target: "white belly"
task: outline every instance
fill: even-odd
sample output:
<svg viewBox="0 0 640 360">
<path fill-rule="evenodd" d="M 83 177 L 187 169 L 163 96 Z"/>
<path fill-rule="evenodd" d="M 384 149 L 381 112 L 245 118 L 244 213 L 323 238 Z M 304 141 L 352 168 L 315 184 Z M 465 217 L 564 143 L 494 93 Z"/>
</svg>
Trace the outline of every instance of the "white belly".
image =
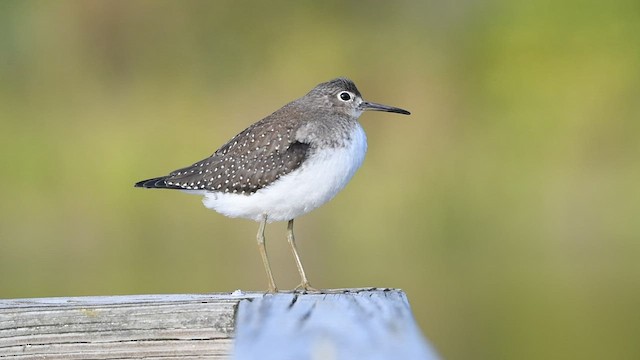
<svg viewBox="0 0 640 360">
<path fill-rule="evenodd" d="M 260 221 L 266 213 L 268 222 L 290 220 L 314 210 L 334 197 L 348 182 L 362 163 L 367 149 L 366 136 L 359 123 L 353 131 L 351 138 L 352 142 L 348 147 L 334 148 L 313 152 L 298 169 L 282 177 L 272 184 L 250 195 L 244 195 L 228 193 L 210 192 L 204 193 L 203 203 L 206 207 L 214 210 L 226 216 L 244 218 Z"/>
</svg>

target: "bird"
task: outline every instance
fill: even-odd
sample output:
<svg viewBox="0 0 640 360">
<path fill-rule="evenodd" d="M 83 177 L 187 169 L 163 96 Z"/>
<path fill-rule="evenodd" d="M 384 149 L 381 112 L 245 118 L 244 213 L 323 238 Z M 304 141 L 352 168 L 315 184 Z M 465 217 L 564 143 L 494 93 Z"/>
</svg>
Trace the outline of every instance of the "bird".
<svg viewBox="0 0 640 360">
<path fill-rule="evenodd" d="M 314 292 L 319 291 L 310 285 L 297 250 L 293 229 L 294 219 L 315 209 L 327 202 L 343 189 L 363 162 L 367 149 L 367 137 L 358 120 L 364 111 L 371 110 L 410 115 L 409 111 L 396 107 L 365 101 L 353 81 L 347 78 L 341 77 L 317 85 L 305 95 L 290 102 L 266 117 L 254 123 L 229 140 L 210 156 L 189 166 L 171 172 L 167 175 L 136 182 L 134 187 L 179 190 L 203 196 L 204 206 L 228 217 L 249 219 L 260 223 L 256 237 L 260 254 L 268 280 L 268 292 L 273 293 L 278 291 L 267 254 L 264 232 L 267 222 L 287 221 L 287 240 L 293 255 L 301 281 L 293 291 Z"/>
</svg>

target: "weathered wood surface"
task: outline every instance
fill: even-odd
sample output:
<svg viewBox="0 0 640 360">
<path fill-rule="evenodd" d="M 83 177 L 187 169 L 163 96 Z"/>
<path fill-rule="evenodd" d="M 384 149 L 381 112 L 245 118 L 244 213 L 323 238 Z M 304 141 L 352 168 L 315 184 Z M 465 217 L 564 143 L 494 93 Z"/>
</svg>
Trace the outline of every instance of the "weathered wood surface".
<svg viewBox="0 0 640 360">
<path fill-rule="evenodd" d="M 372 360 L 395 359 L 437 359 L 436 353 L 427 344 L 415 322 L 405 294 L 398 290 L 378 290 L 365 289 L 325 294 L 310 294 L 302 295 L 288 294 L 261 297 L 240 303 L 238 311 L 235 355 L 237 360 L 262 359 L 284 360 L 289 359 L 363 359 Z"/>
<path fill-rule="evenodd" d="M 0 358 L 21 360 L 29 359 L 227 359 L 232 357 L 235 337 L 235 359 L 436 359 L 435 355 L 423 338 L 412 317 L 406 297 L 402 291 L 385 289 L 341 290 L 330 294 L 303 294 L 283 293 L 273 294 L 237 292 L 222 294 L 115 296 L 0 300 Z"/>
</svg>

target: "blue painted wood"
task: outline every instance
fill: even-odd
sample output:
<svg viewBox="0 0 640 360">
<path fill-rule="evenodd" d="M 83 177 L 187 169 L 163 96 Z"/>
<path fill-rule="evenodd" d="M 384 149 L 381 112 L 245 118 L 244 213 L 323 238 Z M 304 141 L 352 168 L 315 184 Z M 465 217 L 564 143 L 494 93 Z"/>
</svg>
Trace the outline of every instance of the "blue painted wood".
<svg viewBox="0 0 640 360">
<path fill-rule="evenodd" d="M 416 359 L 428 360 L 438 359 L 438 355 L 426 341 L 414 320 L 406 295 L 401 290 L 385 289 L 363 289 L 355 290 L 334 291 L 327 294 L 290 294 L 284 293 L 270 294 L 250 299 L 241 300 L 237 311 L 236 332 L 234 355 L 236 360 L 263 359 L 283 360 L 292 359 Z"/>
</svg>

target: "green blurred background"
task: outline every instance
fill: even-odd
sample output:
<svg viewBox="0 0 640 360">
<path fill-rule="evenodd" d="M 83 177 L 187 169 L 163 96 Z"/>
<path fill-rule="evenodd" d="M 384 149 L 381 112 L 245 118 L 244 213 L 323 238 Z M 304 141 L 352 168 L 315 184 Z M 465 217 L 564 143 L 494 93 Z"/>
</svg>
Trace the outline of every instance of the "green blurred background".
<svg viewBox="0 0 640 360">
<path fill-rule="evenodd" d="M 405 289 L 421 328 L 440 353 L 447 359 L 640 359 L 640 3 L 636 1 L 497 1 L 396 1 L 249 2 L 236 1 L 0 1 L 0 294 L 1 298 L 154 293 L 184 293 L 266 289 L 266 280 L 255 244 L 256 222 L 226 218 L 202 207 L 200 198 L 176 192 L 133 189 L 135 181 L 162 174 L 206 157 L 237 132 L 324 81 L 341 75 L 353 78 L 366 99 L 411 109 L 410 118 L 369 112 L 360 119 L 369 137 L 369 152 L 363 167 L 337 199 L 297 221 L 299 247 L 313 285 L 324 288 L 379 286 Z M 267 228 L 268 244 L 280 288 L 294 288 L 299 279 L 285 240 L 286 223 L 276 223 Z"/>
</svg>

